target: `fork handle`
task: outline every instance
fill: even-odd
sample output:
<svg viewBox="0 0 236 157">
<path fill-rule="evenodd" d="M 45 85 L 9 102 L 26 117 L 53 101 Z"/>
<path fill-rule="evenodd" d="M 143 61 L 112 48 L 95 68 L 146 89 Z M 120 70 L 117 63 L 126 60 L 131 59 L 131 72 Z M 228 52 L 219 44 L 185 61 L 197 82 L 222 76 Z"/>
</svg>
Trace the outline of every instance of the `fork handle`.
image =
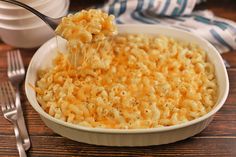
<svg viewBox="0 0 236 157">
<path fill-rule="evenodd" d="M 20 98 L 19 86 L 16 86 L 16 97 L 15 101 L 18 112 L 18 117 L 17 122 L 19 127 L 20 135 L 23 141 L 23 146 L 25 150 L 28 150 L 29 149 L 31 144 L 30 145 L 30 140 L 26 126 L 23 114 Z"/>
<path fill-rule="evenodd" d="M 23 146 L 22 140 L 20 136 L 19 127 L 16 121 L 14 123 L 13 121 L 15 135 L 16 139 L 17 148 L 19 153 L 19 156 L 22 157 L 27 157 L 26 153 Z"/>
</svg>

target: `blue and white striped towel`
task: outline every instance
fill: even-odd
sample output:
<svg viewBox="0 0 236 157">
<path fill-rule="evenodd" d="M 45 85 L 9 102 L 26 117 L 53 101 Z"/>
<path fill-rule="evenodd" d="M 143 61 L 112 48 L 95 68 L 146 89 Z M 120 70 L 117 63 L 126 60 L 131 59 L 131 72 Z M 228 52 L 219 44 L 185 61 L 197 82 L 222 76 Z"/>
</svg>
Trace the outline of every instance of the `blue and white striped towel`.
<svg viewBox="0 0 236 157">
<path fill-rule="evenodd" d="M 236 23 L 232 21 L 217 17 L 210 11 L 207 10 L 203 11 L 193 11 L 196 4 L 201 2 L 205 0 L 110 0 L 102 9 L 110 14 L 114 14 L 116 17 L 116 22 L 120 24 L 127 23 L 136 23 L 157 24 L 161 24 L 182 29 L 188 31 L 192 32 L 201 36 L 211 42 L 221 53 L 229 51 L 236 49 Z"/>
</svg>

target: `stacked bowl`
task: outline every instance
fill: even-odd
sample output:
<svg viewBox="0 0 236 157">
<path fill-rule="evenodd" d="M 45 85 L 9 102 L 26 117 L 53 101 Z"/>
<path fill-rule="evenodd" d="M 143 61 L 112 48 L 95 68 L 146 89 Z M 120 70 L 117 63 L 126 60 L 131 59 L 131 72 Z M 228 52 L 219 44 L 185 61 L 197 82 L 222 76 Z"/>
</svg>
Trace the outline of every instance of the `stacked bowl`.
<svg viewBox="0 0 236 157">
<path fill-rule="evenodd" d="M 34 15 L 34 14 L 23 8 L 15 5 L 0 1 L 0 36 L 2 40 L 6 43 L 15 47 L 24 48 L 33 48 L 37 47 L 41 45 L 49 39 L 54 36 L 54 31 L 45 23 L 38 17 Z M 50 17 L 56 18 L 64 16 L 68 13 L 69 5 L 69 0 L 17 0 L 24 3 L 32 7 L 42 13 Z"/>
</svg>

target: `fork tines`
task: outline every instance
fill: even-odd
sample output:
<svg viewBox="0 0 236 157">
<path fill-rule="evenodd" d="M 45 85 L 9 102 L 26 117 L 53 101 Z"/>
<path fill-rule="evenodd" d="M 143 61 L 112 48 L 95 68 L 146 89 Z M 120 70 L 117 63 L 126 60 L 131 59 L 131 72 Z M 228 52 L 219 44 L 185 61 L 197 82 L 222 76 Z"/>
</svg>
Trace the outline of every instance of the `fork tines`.
<svg viewBox="0 0 236 157">
<path fill-rule="evenodd" d="M 11 50 L 13 51 L 9 51 L 7 54 L 8 66 L 8 73 L 14 71 L 17 73 L 18 72 L 24 72 L 24 66 L 21 55 L 19 50 Z"/>
<path fill-rule="evenodd" d="M 0 102 L 3 113 L 6 110 L 14 109 L 16 108 L 15 103 L 15 92 L 10 82 L 9 81 L 2 83 L 0 86 Z"/>
</svg>

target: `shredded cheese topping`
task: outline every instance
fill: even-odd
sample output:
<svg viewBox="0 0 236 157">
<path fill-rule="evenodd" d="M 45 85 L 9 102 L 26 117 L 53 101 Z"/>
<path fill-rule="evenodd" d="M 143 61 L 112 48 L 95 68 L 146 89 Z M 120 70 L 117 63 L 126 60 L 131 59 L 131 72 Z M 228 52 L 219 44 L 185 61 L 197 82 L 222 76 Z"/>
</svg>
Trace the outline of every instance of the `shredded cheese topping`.
<svg viewBox="0 0 236 157">
<path fill-rule="evenodd" d="M 213 107 L 216 102 L 217 96 L 217 85 L 215 75 L 214 67 L 207 59 L 206 53 L 196 45 L 161 36 L 155 36 L 139 34 L 121 34 L 114 37 L 113 42 L 106 40 L 88 45 L 84 44 L 84 52 L 81 52 L 81 47 L 74 47 L 75 51 L 86 55 L 79 64 L 75 66 L 71 52 L 68 54 L 59 53 L 55 59 L 53 68 L 39 70 L 39 77 L 35 88 L 37 95 L 37 100 L 45 111 L 54 117 L 70 123 L 91 127 L 126 129 L 164 127 L 178 124 L 193 120 L 209 112 Z M 109 19 L 107 23 L 111 24 L 110 18 L 99 11 L 97 16 L 90 16 L 97 10 L 92 10 L 77 16 L 70 16 L 66 18 L 58 29 L 62 36 L 68 39 L 68 46 L 71 51 L 71 41 L 81 42 L 82 37 L 77 37 L 72 33 L 70 27 L 74 26 L 74 22 L 71 25 L 71 21 L 82 21 L 84 15 L 94 18 L 105 17 Z M 78 22 L 79 27 L 85 28 L 87 22 L 82 22 L 82 25 Z M 100 32 L 85 30 L 89 33 Z M 115 30 L 113 25 L 110 33 Z M 85 42 L 89 42 L 86 37 Z"/>
<path fill-rule="evenodd" d="M 68 49 L 70 53 L 68 58 L 71 58 L 71 62 L 76 66 L 80 65 L 81 66 L 89 66 L 92 68 L 108 68 L 111 61 L 111 49 L 109 41 L 112 36 L 117 34 L 117 27 L 113 24 L 114 17 L 113 15 L 109 15 L 99 10 L 93 9 L 88 10 L 83 10 L 73 15 L 71 13 L 68 17 L 64 17 L 56 30 L 57 34 L 68 40 Z"/>
</svg>

